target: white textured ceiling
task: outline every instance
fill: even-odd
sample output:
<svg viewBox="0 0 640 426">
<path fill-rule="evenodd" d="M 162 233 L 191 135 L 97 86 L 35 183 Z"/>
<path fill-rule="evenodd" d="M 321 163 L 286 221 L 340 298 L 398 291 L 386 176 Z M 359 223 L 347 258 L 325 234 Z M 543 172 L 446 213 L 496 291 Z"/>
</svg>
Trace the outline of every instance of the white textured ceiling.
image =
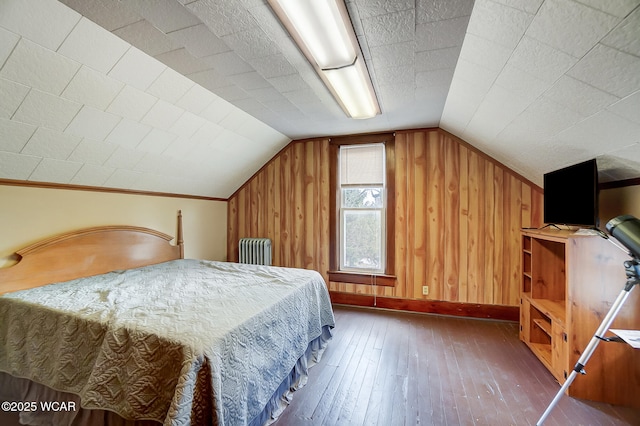
<svg viewBox="0 0 640 426">
<path fill-rule="evenodd" d="M 346 1 L 383 113 L 370 120 L 351 120 L 345 116 L 263 0 L 14 0 L 0 0 L 0 178 L 16 179 L 188 194 L 226 198 L 291 139 L 321 136 L 439 126 L 464 139 L 540 185 L 543 172 L 597 156 L 604 180 L 640 177 L 640 0 L 476 0 L 424 0 L 359 0 Z"/>
<path fill-rule="evenodd" d="M 588 159 L 597 158 L 601 182 L 640 177 L 640 9 L 638 0 L 521 0 L 478 0 L 475 5 L 440 124 L 445 129 L 457 135 L 540 185 L 543 173 Z"/>
</svg>

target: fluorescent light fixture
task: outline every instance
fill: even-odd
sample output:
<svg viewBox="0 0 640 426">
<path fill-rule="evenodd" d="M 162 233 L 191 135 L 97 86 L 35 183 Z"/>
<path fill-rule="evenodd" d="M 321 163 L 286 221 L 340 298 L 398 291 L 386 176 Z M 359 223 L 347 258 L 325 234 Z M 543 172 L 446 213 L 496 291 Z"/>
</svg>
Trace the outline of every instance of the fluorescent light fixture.
<svg viewBox="0 0 640 426">
<path fill-rule="evenodd" d="M 321 69 L 329 69 L 341 67 L 352 64 L 356 57 L 356 52 L 350 38 L 348 28 L 352 25 L 344 19 L 335 1 L 277 0 L 289 21 L 304 42 L 311 55 Z"/>
<path fill-rule="evenodd" d="M 269 4 L 330 91 L 348 116 L 359 119 L 370 118 L 380 113 L 375 93 L 343 0 L 268 0 Z"/>
<path fill-rule="evenodd" d="M 374 95 L 368 84 L 368 76 L 362 60 L 359 57 L 353 65 L 346 67 L 322 71 L 340 98 L 344 107 L 352 118 L 359 119 L 370 118 L 378 114 L 378 110 L 377 103 Z"/>
</svg>

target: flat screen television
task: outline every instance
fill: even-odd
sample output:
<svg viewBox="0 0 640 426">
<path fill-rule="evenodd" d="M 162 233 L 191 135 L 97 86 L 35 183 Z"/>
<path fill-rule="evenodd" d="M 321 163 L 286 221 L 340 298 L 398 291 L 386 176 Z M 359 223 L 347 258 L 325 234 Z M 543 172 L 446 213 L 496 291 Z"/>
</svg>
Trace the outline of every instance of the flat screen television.
<svg viewBox="0 0 640 426">
<path fill-rule="evenodd" d="M 587 227 L 595 227 L 599 226 L 598 213 L 598 174 L 596 160 L 594 159 L 544 174 L 544 222 L 548 224 L 558 224 Z"/>
</svg>

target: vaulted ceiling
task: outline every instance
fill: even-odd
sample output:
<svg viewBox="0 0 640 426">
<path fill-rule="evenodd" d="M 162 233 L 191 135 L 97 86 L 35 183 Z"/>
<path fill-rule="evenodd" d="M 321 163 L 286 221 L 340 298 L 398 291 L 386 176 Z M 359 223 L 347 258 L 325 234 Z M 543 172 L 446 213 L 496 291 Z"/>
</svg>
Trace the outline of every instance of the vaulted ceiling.
<svg viewBox="0 0 640 426">
<path fill-rule="evenodd" d="M 346 3 L 383 113 L 369 120 L 348 120 L 264 0 L 1 0 L 0 5 L 0 178 L 73 184 L 226 198 L 291 139 L 439 126 L 460 137 L 540 185 L 545 171 L 597 157 L 602 181 L 640 177 L 640 0 L 475 0 L 353 0 Z"/>
</svg>

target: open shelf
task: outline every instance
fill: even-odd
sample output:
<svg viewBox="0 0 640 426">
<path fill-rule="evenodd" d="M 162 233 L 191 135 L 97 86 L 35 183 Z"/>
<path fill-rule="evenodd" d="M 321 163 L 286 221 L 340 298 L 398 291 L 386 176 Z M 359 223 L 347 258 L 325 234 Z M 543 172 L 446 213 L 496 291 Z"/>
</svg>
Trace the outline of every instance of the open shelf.
<svg viewBox="0 0 640 426">
<path fill-rule="evenodd" d="M 561 301 L 565 300 L 566 290 L 566 244 L 555 241 L 549 241 L 537 238 L 531 240 L 531 262 L 532 286 L 532 297 L 535 299 L 545 299 L 557 301 Z"/>
<path fill-rule="evenodd" d="M 534 354 L 543 362 L 548 369 L 551 369 L 551 365 L 552 355 L 551 345 L 536 343 L 530 343 L 529 346 Z"/>
<path fill-rule="evenodd" d="M 526 293 L 531 292 L 532 278 L 532 272 L 531 242 L 531 238 L 525 236 L 522 243 L 523 247 L 523 259 L 522 266 L 523 278 L 522 291 Z"/>
<path fill-rule="evenodd" d="M 524 233 L 522 243 L 522 281 L 521 292 L 522 308 L 521 317 L 521 338 L 559 382 L 564 381 L 564 373 L 567 369 L 567 357 L 564 352 L 567 343 L 563 341 L 565 324 L 567 320 L 566 281 L 566 245 L 564 240 L 555 238 L 550 240 Z"/>
<path fill-rule="evenodd" d="M 551 337 L 552 329 L 551 323 L 542 319 L 534 319 L 533 321 L 535 326 L 536 326 L 544 332 L 547 336 Z"/>
<path fill-rule="evenodd" d="M 522 291 L 530 295 L 531 293 L 532 278 L 530 273 L 523 273 L 523 287 Z"/>
<path fill-rule="evenodd" d="M 623 263 L 629 256 L 598 235 L 582 235 L 569 230 L 542 229 L 538 230 L 522 230 L 520 285 L 520 338 L 560 384 L 564 382 L 621 289 L 611 283 L 624 283 L 626 279 Z M 589 374 L 575 381 L 567 390 L 568 396 L 640 408 L 640 376 L 629 373 L 629 365 L 640 365 L 640 352 L 626 345 L 603 343 L 589 360 L 588 370 Z M 640 293 L 631 294 L 626 303 L 633 306 L 622 309 L 615 319 L 614 328 L 629 329 L 640 329 Z"/>
<path fill-rule="evenodd" d="M 566 304 L 564 300 L 557 300 L 539 299 L 531 298 L 530 302 L 532 306 L 533 306 L 542 312 L 546 316 L 550 317 L 554 321 L 564 324 L 566 319 Z"/>
</svg>

